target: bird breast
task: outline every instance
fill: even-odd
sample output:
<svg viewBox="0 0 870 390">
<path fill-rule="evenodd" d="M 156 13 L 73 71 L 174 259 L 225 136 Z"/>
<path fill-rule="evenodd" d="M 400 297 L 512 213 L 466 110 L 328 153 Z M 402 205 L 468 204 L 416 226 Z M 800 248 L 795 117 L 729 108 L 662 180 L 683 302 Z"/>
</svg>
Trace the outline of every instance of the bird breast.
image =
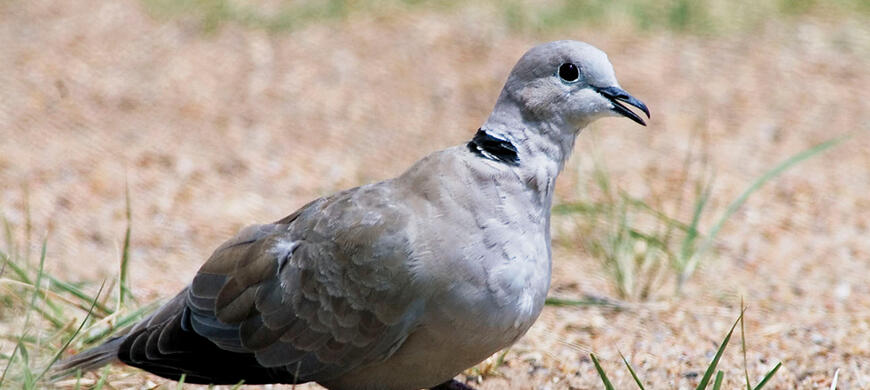
<svg viewBox="0 0 870 390">
<path fill-rule="evenodd" d="M 461 334 L 476 338 L 474 342 L 493 352 L 512 343 L 531 326 L 543 306 L 550 279 L 549 198 L 534 187 L 512 167 L 475 156 L 462 147 L 435 153 L 420 161 L 393 184 L 402 188 L 406 196 L 402 201 L 415 211 L 409 240 L 415 243 L 410 266 L 414 279 L 424 284 L 423 290 L 432 292 L 425 314 L 433 321 L 423 320 L 425 326 L 441 327 L 432 330 L 453 341 Z M 425 175 L 430 171 L 452 173 L 448 175 Z"/>
<path fill-rule="evenodd" d="M 527 331 L 539 315 L 544 303 L 550 280 L 550 259 L 546 244 L 546 236 L 541 233 L 514 234 L 501 231 L 506 228 L 481 231 L 486 249 L 481 252 L 470 248 L 482 248 L 479 242 L 475 245 L 469 243 L 455 253 L 457 257 L 442 260 L 445 267 L 441 285 L 427 309 L 432 318 L 441 318 L 437 323 L 446 342 L 478 343 L 483 358 L 513 343 Z M 469 340 L 461 339 L 468 336 Z"/>
<path fill-rule="evenodd" d="M 454 213 L 455 221 L 436 226 L 453 226 L 440 232 L 441 239 L 431 241 L 427 251 L 426 268 L 437 277 L 428 279 L 436 281 L 434 306 L 438 312 L 436 316 L 450 318 L 449 326 L 472 330 L 491 338 L 490 343 L 495 350 L 511 344 L 528 330 L 542 309 L 550 281 L 550 257 L 548 227 L 545 219 L 530 221 L 528 212 L 518 212 L 519 207 L 504 198 L 501 203 L 482 206 L 476 212 Z M 445 214 L 439 218 L 446 219 L 453 218 Z"/>
</svg>

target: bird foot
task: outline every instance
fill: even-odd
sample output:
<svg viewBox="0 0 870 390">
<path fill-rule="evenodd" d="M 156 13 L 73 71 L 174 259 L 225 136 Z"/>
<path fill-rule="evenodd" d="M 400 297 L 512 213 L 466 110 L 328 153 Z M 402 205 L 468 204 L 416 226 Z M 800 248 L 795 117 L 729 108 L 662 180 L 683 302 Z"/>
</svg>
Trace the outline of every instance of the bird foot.
<svg viewBox="0 0 870 390">
<path fill-rule="evenodd" d="M 431 390 L 475 390 L 474 388 L 456 380 L 451 380 L 430 389 Z"/>
</svg>

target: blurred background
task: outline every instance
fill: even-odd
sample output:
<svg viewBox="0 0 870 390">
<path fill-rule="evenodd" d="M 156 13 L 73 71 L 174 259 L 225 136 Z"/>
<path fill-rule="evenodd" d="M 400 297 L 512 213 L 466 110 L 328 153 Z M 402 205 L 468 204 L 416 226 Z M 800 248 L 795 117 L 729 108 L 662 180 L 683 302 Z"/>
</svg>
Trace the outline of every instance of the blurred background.
<svg viewBox="0 0 870 390">
<path fill-rule="evenodd" d="M 742 386 L 744 366 L 753 382 L 782 360 L 773 388 L 829 388 L 837 369 L 841 389 L 870 388 L 870 77 L 870 2 L 859 0 L 664 0 L 602 1 L 534 0 L 484 1 L 354 0 L 270 1 L 214 0 L 27 1 L 0 1 L 0 214 L 4 223 L 0 276 L 0 365 L 23 368 L 24 363 L 9 364 L 24 323 L 50 334 L 73 331 L 87 310 L 58 309 L 56 321 L 37 315 L 25 320 L 34 278 L 45 242 L 44 272 L 92 296 L 106 279 L 116 300 L 119 273 L 138 304 L 168 298 L 185 285 L 212 250 L 246 224 L 276 221 L 317 196 L 394 176 L 431 151 L 466 142 L 486 118 L 512 65 L 531 45 L 555 39 L 580 39 L 607 51 L 622 86 L 649 105 L 653 117 L 644 129 L 627 120 L 604 119 L 584 131 L 556 188 L 553 300 L 529 334 L 514 348 L 465 374 L 483 389 L 575 389 L 601 386 L 588 352 L 595 352 L 619 389 L 633 384 L 619 357 L 620 350 L 653 388 L 694 386 L 739 312 L 741 297 L 748 304 L 746 364 L 733 345 L 721 364 L 728 388 Z M 117 388 L 144 388 L 169 382 L 130 370 L 108 372 Z M 55 349 L 23 358 L 37 366 L 50 360 L 63 338 L 45 341 Z"/>
</svg>

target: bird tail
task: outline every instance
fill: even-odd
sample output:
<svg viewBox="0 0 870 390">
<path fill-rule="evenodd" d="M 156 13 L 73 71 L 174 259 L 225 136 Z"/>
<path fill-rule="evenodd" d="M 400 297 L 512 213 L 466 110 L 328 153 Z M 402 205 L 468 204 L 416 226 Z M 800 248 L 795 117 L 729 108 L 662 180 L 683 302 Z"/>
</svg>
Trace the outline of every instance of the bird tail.
<svg viewBox="0 0 870 390">
<path fill-rule="evenodd" d="M 126 335 L 115 337 L 98 346 L 57 362 L 52 368 L 50 376 L 52 380 L 58 380 L 72 375 L 80 370 L 82 373 L 95 370 L 106 365 L 119 361 L 117 356 L 119 348 L 125 339 Z"/>
</svg>

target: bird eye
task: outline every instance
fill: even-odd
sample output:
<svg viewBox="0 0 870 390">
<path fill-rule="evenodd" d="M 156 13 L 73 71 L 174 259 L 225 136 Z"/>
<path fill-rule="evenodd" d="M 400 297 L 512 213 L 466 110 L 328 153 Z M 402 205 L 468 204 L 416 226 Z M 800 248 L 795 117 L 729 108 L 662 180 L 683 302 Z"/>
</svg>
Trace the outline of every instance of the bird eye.
<svg viewBox="0 0 870 390">
<path fill-rule="evenodd" d="M 563 80 L 567 82 L 571 82 L 576 81 L 579 77 L 579 68 L 575 64 L 571 63 L 564 63 L 559 67 L 558 72 L 559 77 Z"/>
</svg>

